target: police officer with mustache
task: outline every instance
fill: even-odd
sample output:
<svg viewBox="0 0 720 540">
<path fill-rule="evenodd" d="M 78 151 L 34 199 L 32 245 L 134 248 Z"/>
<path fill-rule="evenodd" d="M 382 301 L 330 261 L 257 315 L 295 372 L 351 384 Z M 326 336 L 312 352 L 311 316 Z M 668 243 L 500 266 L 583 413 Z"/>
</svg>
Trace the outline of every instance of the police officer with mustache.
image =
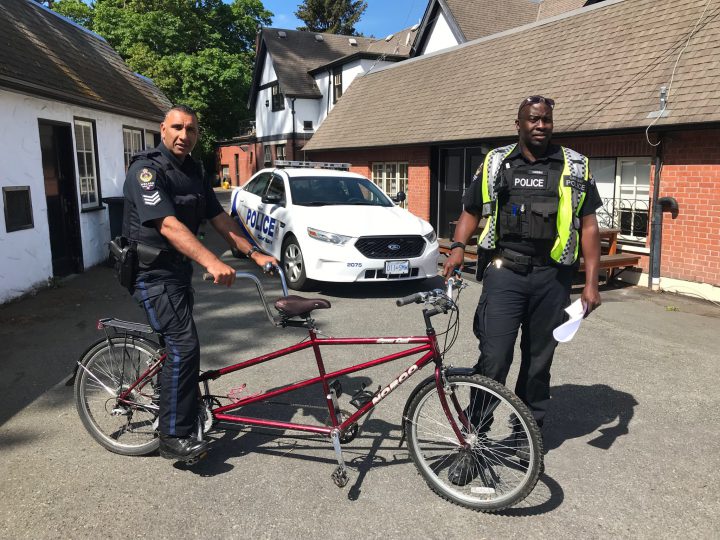
<svg viewBox="0 0 720 540">
<path fill-rule="evenodd" d="M 478 277 L 483 280 L 483 289 L 474 320 L 474 333 L 479 340 L 480 356 L 475 368 L 478 373 L 504 384 L 512 362 L 517 333 L 521 329 L 521 364 L 515 392 L 529 407 L 538 425 L 542 427 L 550 397 L 550 370 L 556 344 L 551 331 L 564 321 L 564 308 L 570 304 L 570 289 L 581 251 L 585 261 L 585 284 L 581 297 L 587 315 L 601 304 L 598 286 L 600 242 L 596 211 L 602 204 L 585 156 L 570 149 L 552 144 L 554 100 L 541 96 L 531 96 L 521 101 L 515 123 L 518 134 L 518 143 L 494 149 L 488 154 L 463 197 L 464 208 L 456 227 L 450 253 L 443 270 L 446 277 L 463 265 L 465 245 L 478 228 L 481 218 L 487 219 L 478 241 Z M 470 453 L 461 453 L 449 470 L 449 480 L 458 485 L 468 484 L 479 472 Z M 527 450 L 518 446 L 516 452 L 521 459 L 528 457 Z"/>
</svg>

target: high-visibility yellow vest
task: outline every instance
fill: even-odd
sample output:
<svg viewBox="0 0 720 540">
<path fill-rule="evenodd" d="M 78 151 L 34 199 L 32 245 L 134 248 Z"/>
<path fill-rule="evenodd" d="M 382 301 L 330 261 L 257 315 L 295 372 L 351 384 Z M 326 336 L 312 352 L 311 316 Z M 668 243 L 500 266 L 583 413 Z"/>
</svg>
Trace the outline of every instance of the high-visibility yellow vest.
<svg viewBox="0 0 720 540">
<path fill-rule="evenodd" d="M 549 256 L 559 264 L 571 265 L 578 259 L 580 219 L 578 214 L 584 200 L 589 183 L 589 169 L 588 158 L 566 147 L 561 147 L 564 158 L 563 170 L 558 183 L 558 194 L 559 200 L 556 224 L 557 234 Z M 486 156 L 482 168 L 482 216 L 488 218 L 485 226 L 478 239 L 478 246 L 483 249 L 492 250 L 496 248 L 498 208 L 496 186 L 502 163 L 515 148 L 516 144 L 495 148 Z"/>
</svg>

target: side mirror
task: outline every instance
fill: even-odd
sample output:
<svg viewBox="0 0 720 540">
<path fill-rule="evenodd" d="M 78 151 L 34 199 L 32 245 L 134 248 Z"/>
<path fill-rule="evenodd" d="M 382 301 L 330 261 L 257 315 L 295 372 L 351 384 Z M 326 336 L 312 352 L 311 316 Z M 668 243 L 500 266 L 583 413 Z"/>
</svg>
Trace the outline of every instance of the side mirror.
<svg viewBox="0 0 720 540">
<path fill-rule="evenodd" d="M 396 195 L 396 196 L 392 198 L 393 202 L 400 203 L 404 202 L 406 200 L 406 196 L 405 192 L 401 191 L 399 191 Z"/>
<path fill-rule="evenodd" d="M 261 202 L 265 204 L 277 205 L 281 205 L 283 202 L 283 196 L 279 194 L 266 194 L 261 198 Z"/>
</svg>

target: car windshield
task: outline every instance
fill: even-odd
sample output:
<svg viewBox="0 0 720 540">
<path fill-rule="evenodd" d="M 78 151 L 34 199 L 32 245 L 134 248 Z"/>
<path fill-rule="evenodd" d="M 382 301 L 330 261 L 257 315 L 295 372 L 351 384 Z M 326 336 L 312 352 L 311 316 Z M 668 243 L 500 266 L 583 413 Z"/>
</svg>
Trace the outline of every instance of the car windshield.
<svg viewBox="0 0 720 540">
<path fill-rule="evenodd" d="M 375 184 L 364 178 L 330 177 L 303 177 L 290 179 L 290 188 L 293 204 L 304 206 L 349 205 L 364 205 L 389 207 L 393 205 L 388 198 Z"/>
</svg>

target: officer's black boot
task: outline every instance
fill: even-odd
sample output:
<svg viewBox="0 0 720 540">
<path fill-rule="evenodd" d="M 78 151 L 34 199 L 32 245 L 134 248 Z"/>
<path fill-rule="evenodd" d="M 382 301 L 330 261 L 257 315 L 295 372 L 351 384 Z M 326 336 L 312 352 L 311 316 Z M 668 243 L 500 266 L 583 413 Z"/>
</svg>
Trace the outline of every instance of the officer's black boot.
<svg viewBox="0 0 720 540">
<path fill-rule="evenodd" d="M 159 450 L 160 454 L 163 458 L 183 461 L 187 461 L 199 456 L 207 450 L 208 445 L 208 441 L 199 441 L 190 436 L 184 437 L 173 437 L 161 433 Z"/>
</svg>

